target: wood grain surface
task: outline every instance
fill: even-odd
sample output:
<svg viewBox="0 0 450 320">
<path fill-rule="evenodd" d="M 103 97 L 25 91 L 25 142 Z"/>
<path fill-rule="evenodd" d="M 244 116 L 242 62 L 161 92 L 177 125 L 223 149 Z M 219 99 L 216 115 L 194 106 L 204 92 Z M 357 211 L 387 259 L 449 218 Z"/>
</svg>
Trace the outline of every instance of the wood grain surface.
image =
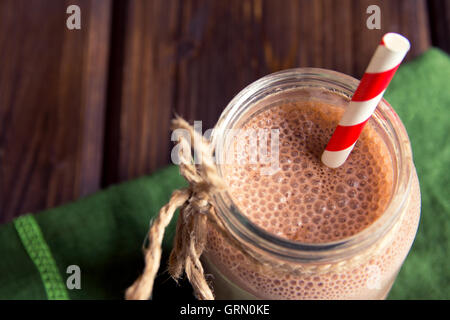
<svg viewBox="0 0 450 320">
<path fill-rule="evenodd" d="M 359 0 L 264 0 L 201 1 L 197 0 L 88 0 L 70 1 L 48 0 L 1 0 L 0 5 L 0 198 L 0 221 L 9 221 L 15 216 L 62 204 L 93 192 L 108 185 L 148 174 L 169 163 L 172 144 L 170 140 L 170 119 L 177 113 L 190 121 L 203 120 L 203 130 L 212 127 L 231 98 L 247 85 L 266 74 L 287 68 L 300 67 L 316 67 L 332 69 L 360 78 L 383 33 L 390 31 L 399 32 L 411 39 L 412 47 L 407 59 L 412 59 L 434 45 L 449 51 L 449 1 L 441 0 Z M 66 9 L 69 4 L 79 4 L 82 14 L 82 30 L 65 29 Z M 367 7 L 374 4 L 381 8 L 381 30 L 370 30 L 366 28 Z"/>
<path fill-rule="evenodd" d="M 101 176 L 104 113 L 109 47 L 110 1 L 48 1 L 2 0 L 0 4 L 0 148 L 0 221 L 7 221 L 18 214 L 35 211 L 61 204 L 93 192 L 99 188 Z M 69 4 L 77 4 L 81 7 L 83 28 L 77 32 L 66 29 L 66 9 Z"/>
<path fill-rule="evenodd" d="M 438 47 L 444 50 L 448 53 L 450 53 L 450 0 L 429 0 L 430 31 L 431 36 L 433 45 Z"/>
<path fill-rule="evenodd" d="M 172 116 L 176 82 L 178 19 L 180 12 L 179 4 L 183 1 L 143 1 L 124 1 L 116 4 L 115 9 L 120 17 L 115 16 L 115 21 L 121 21 L 113 30 L 112 38 L 113 44 L 109 98 L 108 103 L 108 117 L 106 134 L 105 184 L 131 179 L 150 172 L 167 163 L 169 128 L 169 120 Z"/>
</svg>

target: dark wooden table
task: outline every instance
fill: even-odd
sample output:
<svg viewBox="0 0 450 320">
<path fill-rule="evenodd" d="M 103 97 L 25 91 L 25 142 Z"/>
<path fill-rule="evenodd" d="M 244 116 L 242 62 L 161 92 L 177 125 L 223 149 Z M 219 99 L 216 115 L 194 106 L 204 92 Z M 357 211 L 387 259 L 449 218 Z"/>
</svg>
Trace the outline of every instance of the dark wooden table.
<svg viewBox="0 0 450 320">
<path fill-rule="evenodd" d="M 212 127 L 226 104 L 240 89 L 263 75 L 285 68 L 310 66 L 334 69 L 360 78 L 374 49 L 384 32 L 393 31 L 406 35 L 413 44 L 407 59 L 412 59 L 434 45 L 449 52 L 450 0 L 404 0 L 400 1 L 361 0 L 281 0 L 229 0 L 203 1 L 181 0 L 70 0 L 0 0 L 0 222 L 6 222 L 21 214 L 59 205 L 92 193 L 108 185 L 148 174 L 169 163 L 171 148 L 169 122 L 175 112 L 190 120 L 204 120 L 204 128 Z M 81 9 L 81 30 L 67 30 L 66 25 L 66 7 L 76 3 Z M 373 3 L 381 7 L 381 30 L 370 30 L 366 28 L 367 7 Z"/>
</svg>

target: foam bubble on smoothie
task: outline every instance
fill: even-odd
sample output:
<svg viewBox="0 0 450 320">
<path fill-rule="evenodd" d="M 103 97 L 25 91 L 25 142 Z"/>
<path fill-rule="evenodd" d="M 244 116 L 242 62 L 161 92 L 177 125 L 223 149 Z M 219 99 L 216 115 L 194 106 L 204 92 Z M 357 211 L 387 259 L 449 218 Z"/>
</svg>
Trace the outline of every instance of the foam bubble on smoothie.
<svg viewBox="0 0 450 320">
<path fill-rule="evenodd" d="M 276 105 L 256 115 L 243 125 L 243 129 L 279 129 L 279 170 L 273 175 L 264 175 L 261 169 L 268 165 L 246 163 L 239 165 L 226 166 L 223 176 L 230 187 L 229 191 L 239 210 L 255 224 L 273 234 L 287 239 L 309 243 L 324 243 L 349 237 L 361 231 L 374 222 L 383 213 L 390 198 L 393 183 L 392 162 L 387 147 L 379 135 L 371 125 L 366 126 L 346 163 L 337 169 L 331 169 L 321 163 L 320 157 L 344 109 L 324 103 L 313 101 L 298 102 Z M 235 145 L 244 145 L 251 154 L 248 136 L 236 136 Z"/>
</svg>

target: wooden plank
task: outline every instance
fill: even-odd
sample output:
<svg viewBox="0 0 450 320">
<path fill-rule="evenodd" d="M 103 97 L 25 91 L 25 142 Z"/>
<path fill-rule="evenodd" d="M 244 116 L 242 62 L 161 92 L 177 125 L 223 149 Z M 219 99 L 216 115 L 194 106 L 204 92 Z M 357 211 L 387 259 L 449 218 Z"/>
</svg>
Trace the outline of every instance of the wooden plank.
<svg viewBox="0 0 450 320">
<path fill-rule="evenodd" d="M 405 59 L 406 62 L 421 54 L 430 47 L 430 43 L 427 8 L 424 0 L 381 1 L 363 0 L 353 2 L 354 40 L 353 38 L 354 66 L 353 75 L 359 78 L 361 77 L 369 61 L 372 54 L 383 34 L 390 32 L 397 32 L 402 34 L 410 40 L 411 44 L 411 49 Z M 378 5 L 381 10 L 381 30 L 370 30 L 365 27 L 367 17 L 366 10 L 369 5 Z"/>
<path fill-rule="evenodd" d="M 450 53 L 450 1 L 446 0 L 428 0 L 430 28 L 432 40 L 432 44 L 444 50 L 448 53 Z"/>
<path fill-rule="evenodd" d="M 0 77 L 0 221 L 5 222 L 22 213 L 36 211 L 64 203 L 97 190 L 100 186 L 101 172 L 104 109 L 108 53 L 109 49 L 110 1 L 48 1 L 5 0 L 0 2 L 0 59 L 2 66 Z M 81 7 L 81 30 L 68 30 L 66 26 L 66 9 L 71 3 Z"/>
<path fill-rule="evenodd" d="M 215 1 L 211 2 L 195 1 L 184 1 L 181 20 L 180 45 L 185 48 L 178 57 L 178 73 L 177 96 L 175 108 L 178 114 L 191 121 L 202 120 L 204 130 L 212 127 L 216 122 L 220 114 L 232 97 L 248 84 L 267 73 L 269 68 L 265 65 L 265 56 L 264 45 L 267 41 L 268 34 L 264 27 L 263 5 L 262 1 Z M 267 47 L 267 55 L 276 55 L 278 51 L 271 52 L 272 47 Z M 286 47 L 279 50 L 290 50 L 289 44 L 285 42 Z M 282 20 L 281 12 L 273 17 Z M 276 60 L 277 65 L 285 62 Z"/>
<path fill-rule="evenodd" d="M 113 48 L 111 65 L 110 90 L 108 100 L 104 178 L 105 185 L 137 177 L 155 170 L 168 162 L 170 139 L 170 120 L 173 115 L 173 103 L 175 95 L 178 27 L 179 1 L 155 1 L 133 0 L 117 2 L 114 7 L 114 22 L 112 38 Z"/>
<path fill-rule="evenodd" d="M 315 67 L 332 69 L 357 77 L 362 75 L 374 50 L 378 44 L 383 34 L 387 32 L 400 32 L 409 38 L 413 45 L 408 60 L 425 51 L 430 46 L 426 6 L 423 0 L 384 1 L 380 0 L 350 0 L 334 1 L 320 0 L 318 1 L 285 1 L 282 8 L 272 1 L 265 2 L 264 11 L 264 26 L 266 37 L 265 52 L 269 46 L 271 52 L 280 52 L 274 55 L 266 55 L 266 63 L 271 72 L 288 67 Z M 381 12 L 381 29 L 369 30 L 366 26 L 366 22 L 369 15 L 365 12 L 370 5 L 379 5 Z M 288 45 L 298 48 L 293 62 L 286 50 L 282 51 Z M 277 61 L 285 61 L 284 65 L 277 65 Z"/>
</svg>

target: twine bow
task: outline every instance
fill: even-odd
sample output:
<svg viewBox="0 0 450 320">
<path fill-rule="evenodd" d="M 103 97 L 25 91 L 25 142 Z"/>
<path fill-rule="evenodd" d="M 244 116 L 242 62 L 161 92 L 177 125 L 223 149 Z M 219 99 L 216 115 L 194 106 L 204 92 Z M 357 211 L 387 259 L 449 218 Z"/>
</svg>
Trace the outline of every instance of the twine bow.
<svg viewBox="0 0 450 320">
<path fill-rule="evenodd" d="M 201 134 L 197 132 L 182 118 L 178 117 L 172 121 L 172 130 L 183 129 L 188 131 L 191 141 L 184 136 L 180 136 L 178 140 L 180 147 L 180 172 L 189 184 L 188 188 L 174 191 L 168 203 L 162 207 L 156 219 L 153 223 L 148 233 L 149 246 L 145 251 L 145 267 L 143 273 L 126 291 L 126 300 L 145 300 L 151 297 L 154 282 L 160 263 L 162 250 L 161 246 L 165 229 L 171 221 L 176 210 L 180 207 L 180 215 L 177 222 L 174 244 L 169 260 L 169 273 L 176 280 L 180 279 L 184 271 L 194 290 L 195 297 L 202 300 L 213 300 L 214 296 L 211 288 L 206 280 L 200 258 L 205 248 L 207 232 L 207 223 L 208 219 L 216 224 L 222 225 L 210 203 L 210 195 L 225 188 L 224 182 L 217 173 L 215 164 L 212 157 L 213 150 L 208 142 Z M 201 159 L 201 164 L 195 165 L 191 153 L 191 146 L 194 139 L 199 142 L 195 151 Z"/>
</svg>

